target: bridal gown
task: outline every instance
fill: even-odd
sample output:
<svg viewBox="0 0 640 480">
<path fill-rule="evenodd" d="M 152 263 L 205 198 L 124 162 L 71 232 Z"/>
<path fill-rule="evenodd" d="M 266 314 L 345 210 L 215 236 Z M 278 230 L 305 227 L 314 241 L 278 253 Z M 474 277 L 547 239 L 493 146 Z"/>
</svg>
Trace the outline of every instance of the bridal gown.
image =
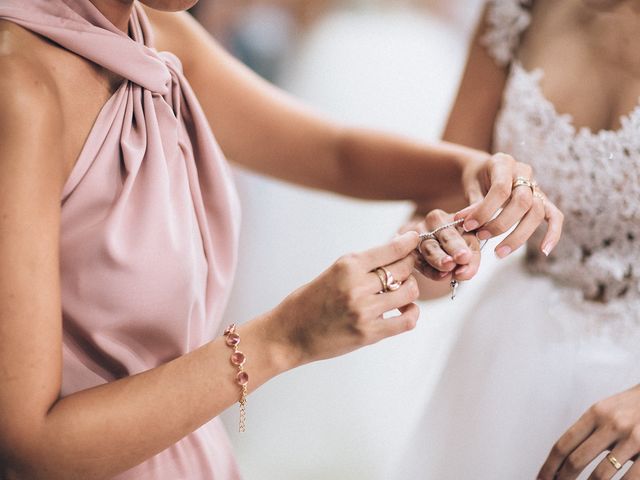
<svg viewBox="0 0 640 480">
<path fill-rule="evenodd" d="M 422 418 L 411 428 L 415 431 L 396 470 L 401 479 L 502 480 L 534 479 L 554 442 L 591 404 L 635 385 L 640 381 L 640 105 L 621 119 L 620 129 L 595 132 L 574 126 L 571 115 L 559 114 L 541 91 L 542 70 L 526 71 L 516 57 L 519 38 L 530 22 L 529 12 L 518 0 L 499 0 L 489 5 L 488 30 L 483 41 L 496 62 L 510 65 L 510 72 L 494 133 L 494 146 L 534 166 L 541 187 L 566 215 L 563 239 L 548 259 L 538 252 L 539 237 L 532 239 L 525 257 L 510 260 L 490 281 L 478 304 L 463 322 L 460 333 Z"/>
</svg>

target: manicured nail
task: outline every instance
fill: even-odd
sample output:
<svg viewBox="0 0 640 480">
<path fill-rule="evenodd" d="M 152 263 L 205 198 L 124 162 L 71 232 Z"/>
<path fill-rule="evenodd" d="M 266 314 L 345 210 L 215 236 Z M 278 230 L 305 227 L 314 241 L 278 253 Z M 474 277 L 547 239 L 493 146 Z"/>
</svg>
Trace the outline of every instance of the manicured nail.
<svg viewBox="0 0 640 480">
<path fill-rule="evenodd" d="M 477 229 L 480 225 L 478 221 L 472 219 L 467 221 L 466 221 L 463 226 L 464 230 L 467 232 Z"/>
<path fill-rule="evenodd" d="M 453 258 L 457 261 L 461 259 L 463 257 L 471 253 L 469 249 L 464 248 L 459 250 L 454 253 Z"/>
<path fill-rule="evenodd" d="M 481 230 L 481 231 L 477 233 L 476 237 L 481 241 L 488 240 L 493 235 L 487 230 Z"/>
<path fill-rule="evenodd" d="M 542 249 L 542 252 L 548 257 L 553 249 L 555 247 L 551 243 L 545 244 Z"/>
<path fill-rule="evenodd" d="M 468 266 L 464 265 L 466 266 L 462 266 L 455 270 L 457 271 L 453 272 L 456 274 L 454 275 L 459 275 L 463 274 L 468 270 Z"/>
<path fill-rule="evenodd" d="M 450 272 L 439 272 L 439 276 L 441 279 L 446 277 L 451 274 L 450 273 Z"/>
<path fill-rule="evenodd" d="M 501 259 L 504 258 L 509 255 L 512 251 L 511 247 L 505 245 L 497 249 L 495 253 L 497 257 Z"/>
<path fill-rule="evenodd" d="M 454 263 L 454 259 L 450 256 L 446 256 L 442 261 L 442 266 L 445 267 L 453 263 Z"/>
</svg>

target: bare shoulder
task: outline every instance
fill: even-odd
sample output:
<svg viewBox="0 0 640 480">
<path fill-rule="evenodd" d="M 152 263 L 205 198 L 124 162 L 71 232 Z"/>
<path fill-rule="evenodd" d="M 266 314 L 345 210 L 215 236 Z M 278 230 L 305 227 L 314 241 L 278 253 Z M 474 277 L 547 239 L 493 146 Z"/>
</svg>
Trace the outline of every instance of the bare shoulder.
<svg viewBox="0 0 640 480">
<path fill-rule="evenodd" d="M 209 33 L 187 12 L 161 12 L 145 6 L 145 11 L 152 25 L 158 50 L 171 52 L 178 56 L 187 71 L 196 65 L 195 59 L 201 57 L 202 50 L 211 48 L 213 42 Z"/>
<path fill-rule="evenodd" d="M 43 116 L 47 117 L 56 112 L 58 105 L 58 96 L 56 84 L 46 64 L 41 59 L 47 48 L 44 41 L 38 36 L 10 22 L 0 21 L 0 79 L 0 119 L 10 116 L 14 122 L 26 118 L 32 119 Z"/>
<path fill-rule="evenodd" d="M 42 56 L 50 46 L 41 38 L 10 22 L 0 20 L 0 99 L 0 164 L 12 164 L 16 167 L 30 168 L 42 160 L 55 158 L 62 125 L 60 102 L 56 84 Z M 41 166 L 48 169 L 46 165 Z"/>
<path fill-rule="evenodd" d="M 43 96 L 54 97 L 56 92 L 55 83 L 44 59 L 51 48 L 51 44 L 39 36 L 13 23 L 0 19 L 0 69 L 3 73 L 0 77 L 2 84 L 1 94 L 11 93 L 15 95 L 22 92 L 39 95 L 38 100 L 44 100 Z"/>
</svg>

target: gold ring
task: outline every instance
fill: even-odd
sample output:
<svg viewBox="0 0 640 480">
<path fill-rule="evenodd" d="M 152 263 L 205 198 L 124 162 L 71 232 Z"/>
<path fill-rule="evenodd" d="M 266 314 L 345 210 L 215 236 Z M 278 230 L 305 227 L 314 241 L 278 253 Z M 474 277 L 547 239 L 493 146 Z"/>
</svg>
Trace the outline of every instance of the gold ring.
<svg viewBox="0 0 640 480">
<path fill-rule="evenodd" d="M 384 267 L 380 267 L 384 272 L 386 276 L 386 287 L 387 291 L 394 291 L 398 290 L 401 286 L 401 283 L 394 279 L 393 275 L 392 274 L 389 270 Z"/>
<path fill-rule="evenodd" d="M 607 459 L 612 465 L 616 470 L 620 470 L 622 467 L 623 466 L 618 460 L 615 456 L 613 456 L 611 452 L 609 453 L 608 453 L 606 457 Z"/>
<path fill-rule="evenodd" d="M 375 272 L 379 279 L 382 285 L 382 290 L 377 293 L 384 293 L 397 290 L 401 287 L 402 283 L 395 280 L 392 274 L 389 270 L 384 267 L 378 267 Z"/>
<path fill-rule="evenodd" d="M 374 272 L 378 277 L 381 283 L 381 285 L 382 289 L 377 293 L 384 293 L 388 291 L 387 284 L 386 275 L 383 269 L 381 268 L 377 268 Z"/>
<path fill-rule="evenodd" d="M 529 187 L 534 195 L 536 192 L 537 184 L 535 181 L 528 179 L 524 177 L 517 177 L 514 182 L 512 186 L 512 190 L 519 187 L 524 186 Z"/>
</svg>

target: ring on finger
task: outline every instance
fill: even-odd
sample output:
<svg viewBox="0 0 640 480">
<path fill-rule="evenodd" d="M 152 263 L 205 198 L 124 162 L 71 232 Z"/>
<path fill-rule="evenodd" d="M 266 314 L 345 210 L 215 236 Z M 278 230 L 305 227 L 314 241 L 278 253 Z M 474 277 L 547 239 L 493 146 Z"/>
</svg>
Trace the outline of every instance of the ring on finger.
<svg viewBox="0 0 640 480">
<path fill-rule="evenodd" d="M 392 274 L 389 270 L 384 267 L 380 267 L 384 272 L 386 276 L 386 287 L 388 291 L 394 291 L 398 290 L 401 286 L 402 284 L 394 278 Z"/>
<path fill-rule="evenodd" d="M 387 284 L 386 275 L 382 269 L 383 268 L 376 268 L 374 272 L 378 277 L 381 283 L 381 290 L 377 293 L 384 293 L 388 291 Z"/>
<path fill-rule="evenodd" d="M 456 227 L 460 225 L 464 222 L 464 219 L 461 219 L 442 225 L 431 231 L 430 232 L 422 233 L 419 236 L 420 241 L 416 250 L 420 251 L 420 248 L 423 242 L 430 239 L 436 240 L 439 244 L 439 241 L 436 235 L 440 232 L 446 229 Z"/>
<path fill-rule="evenodd" d="M 402 283 L 397 281 L 389 270 L 384 267 L 380 267 L 375 270 L 376 274 L 380 280 L 382 285 L 382 290 L 378 293 L 385 293 L 391 291 L 396 291 L 401 287 Z"/>
<path fill-rule="evenodd" d="M 435 235 L 427 234 L 421 234 L 419 238 L 420 238 L 420 240 L 417 247 L 416 246 L 416 251 L 421 254 L 422 254 L 422 247 L 423 243 L 430 240 L 435 242 L 439 247 L 440 243 Z"/>
<path fill-rule="evenodd" d="M 615 456 L 610 452 L 609 452 L 606 457 L 607 459 L 616 470 L 620 470 L 623 466 Z"/>
<path fill-rule="evenodd" d="M 534 194 L 535 195 L 537 188 L 537 183 L 533 180 L 531 180 L 521 176 L 518 176 L 513 183 L 512 188 L 512 190 L 522 186 L 525 186 L 531 189 L 533 195 Z"/>
</svg>

